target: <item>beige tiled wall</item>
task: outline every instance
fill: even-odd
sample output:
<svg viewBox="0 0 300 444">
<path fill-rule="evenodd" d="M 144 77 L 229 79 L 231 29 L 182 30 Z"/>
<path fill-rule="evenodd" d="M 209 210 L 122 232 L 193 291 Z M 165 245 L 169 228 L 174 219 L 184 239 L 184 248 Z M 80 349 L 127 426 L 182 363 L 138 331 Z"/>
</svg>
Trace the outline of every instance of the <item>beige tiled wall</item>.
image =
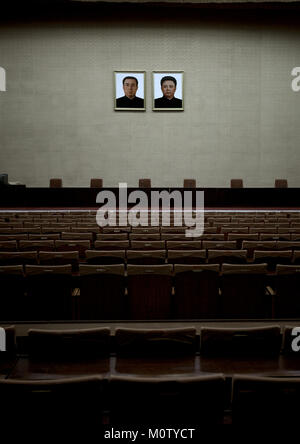
<svg viewBox="0 0 300 444">
<path fill-rule="evenodd" d="M 0 172 L 8 172 L 10 181 L 21 181 L 30 186 L 48 186 L 50 177 L 62 177 L 65 186 L 89 186 L 90 177 L 103 177 L 105 186 L 115 186 L 120 181 L 126 181 L 129 186 L 136 186 L 139 177 L 151 177 L 153 186 L 182 186 L 183 178 L 196 177 L 198 186 L 215 187 L 227 187 L 231 177 L 243 177 L 245 186 L 274 186 L 274 178 L 287 178 L 290 186 L 300 187 L 300 93 L 293 92 L 290 85 L 292 67 L 300 65 L 300 32 L 293 27 L 267 24 L 248 25 L 190 20 L 185 16 L 184 20 L 161 25 L 159 21 L 132 22 L 56 23 L 0 26 L 0 65 L 6 69 L 8 91 L 0 93 Z M 185 112 L 151 112 L 151 70 L 183 70 L 185 74 Z M 113 107 L 113 70 L 145 70 L 147 83 L 147 112 L 114 112 Z"/>
</svg>

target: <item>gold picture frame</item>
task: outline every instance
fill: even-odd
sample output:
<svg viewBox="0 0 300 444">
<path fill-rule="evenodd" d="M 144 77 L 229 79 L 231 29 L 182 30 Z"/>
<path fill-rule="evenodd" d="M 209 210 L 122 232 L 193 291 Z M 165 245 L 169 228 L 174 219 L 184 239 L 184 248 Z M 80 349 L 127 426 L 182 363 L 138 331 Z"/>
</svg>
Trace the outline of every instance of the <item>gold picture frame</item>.
<svg viewBox="0 0 300 444">
<path fill-rule="evenodd" d="M 129 71 L 114 71 L 114 111 L 146 111 L 146 71 Z"/>
<path fill-rule="evenodd" d="M 170 71 L 152 71 L 152 111 L 184 111 L 184 71 L 168 70 Z"/>
</svg>

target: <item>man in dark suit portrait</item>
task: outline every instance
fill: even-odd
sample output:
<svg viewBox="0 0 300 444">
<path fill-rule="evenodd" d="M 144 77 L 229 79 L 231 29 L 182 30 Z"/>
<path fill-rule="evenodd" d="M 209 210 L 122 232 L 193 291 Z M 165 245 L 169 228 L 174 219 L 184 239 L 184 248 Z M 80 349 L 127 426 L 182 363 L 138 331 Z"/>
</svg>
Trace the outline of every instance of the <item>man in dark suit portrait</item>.
<svg viewBox="0 0 300 444">
<path fill-rule="evenodd" d="M 163 97 L 156 99 L 155 100 L 155 108 L 182 108 L 182 100 L 175 97 L 174 97 L 177 85 L 177 79 L 172 76 L 163 76 L 160 81 L 162 93 L 163 93 Z"/>
<path fill-rule="evenodd" d="M 141 98 L 136 96 L 136 93 L 138 89 L 138 81 L 136 77 L 130 76 L 126 76 L 128 77 L 124 77 L 122 82 L 123 84 L 123 88 L 125 95 L 122 97 L 116 99 L 116 107 L 119 108 L 144 108 L 144 99 Z"/>
</svg>

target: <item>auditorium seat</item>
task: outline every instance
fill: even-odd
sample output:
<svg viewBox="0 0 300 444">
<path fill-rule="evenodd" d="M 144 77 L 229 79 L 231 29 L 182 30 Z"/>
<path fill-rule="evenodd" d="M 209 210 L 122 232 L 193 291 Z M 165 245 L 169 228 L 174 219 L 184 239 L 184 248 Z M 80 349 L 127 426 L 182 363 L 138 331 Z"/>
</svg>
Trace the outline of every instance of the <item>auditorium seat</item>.
<svg viewBox="0 0 300 444">
<path fill-rule="evenodd" d="M 168 250 L 168 263 L 173 264 L 191 264 L 189 265 L 196 264 L 204 264 L 206 261 L 206 250 Z"/>
<path fill-rule="evenodd" d="M 11 252 L 2 252 L 1 250 L 0 255 L 0 265 L 19 265 L 30 264 L 35 265 L 39 262 L 38 261 L 37 251 Z"/>
<path fill-rule="evenodd" d="M 292 250 L 283 250 L 281 251 L 254 251 L 254 263 L 267 263 L 268 265 L 268 271 L 275 271 L 277 265 L 280 264 L 288 265 L 291 264 L 292 258 Z"/>
<path fill-rule="evenodd" d="M 89 240 L 79 240 L 73 239 L 75 240 L 55 240 L 55 246 L 57 251 L 78 251 L 80 259 L 81 258 L 85 258 L 85 251 L 91 248 L 91 241 Z"/>
<path fill-rule="evenodd" d="M 8 321 L 21 320 L 23 315 L 24 315 L 23 310 L 25 305 L 24 301 L 26 288 L 24 274 L 22 265 L 10 265 L 6 266 L 0 266 L 0 287 L 1 291 L 0 304 L 0 321 Z"/>
<path fill-rule="evenodd" d="M 41 251 L 39 250 L 48 251 L 53 251 L 55 248 L 54 240 L 23 240 L 19 241 L 19 247 L 20 251 Z"/>
<path fill-rule="evenodd" d="M 299 318 L 300 314 L 300 267 L 297 265 L 277 265 L 276 270 L 276 293 L 274 303 L 275 316 L 278 318 Z"/>
<path fill-rule="evenodd" d="M 288 183 L 287 179 L 275 179 L 275 188 L 288 188 Z"/>
<path fill-rule="evenodd" d="M 142 265 L 160 265 L 165 264 L 166 260 L 166 250 L 152 250 L 148 251 L 142 250 L 141 251 L 135 250 L 128 250 L 127 253 L 127 263 L 129 264 Z"/>
<path fill-rule="evenodd" d="M 242 248 L 243 250 L 247 250 L 249 259 L 250 258 L 252 258 L 255 250 L 270 251 L 276 250 L 277 245 L 277 241 L 243 241 L 242 244 Z"/>
<path fill-rule="evenodd" d="M 196 319 L 217 318 L 220 313 L 219 282 L 219 265 L 215 264 L 205 265 L 185 265 L 175 264 L 174 269 L 174 285 L 175 289 L 174 302 L 174 314 L 176 319 Z"/>
<path fill-rule="evenodd" d="M 146 178 L 148 179 L 142 178 L 144 179 L 139 179 L 139 188 L 151 188 L 151 179 Z"/>
<path fill-rule="evenodd" d="M 126 254 L 125 250 L 105 250 L 101 251 L 97 250 L 86 250 L 86 260 L 87 264 L 94 265 L 107 265 L 120 264 L 124 264 L 126 259 Z"/>
<path fill-rule="evenodd" d="M 110 241 L 110 240 L 114 241 L 123 240 L 128 240 L 128 233 L 98 233 L 96 236 L 96 240 L 106 241 Z"/>
<path fill-rule="evenodd" d="M 91 178 L 90 181 L 90 187 L 93 188 L 102 188 L 103 186 L 103 179 L 101 178 Z"/>
<path fill-rule="evenodd" d="M 205 241 L 205 239 L 202 243 L 202 247 L 203 249 L 224 250 L 233 250 L 237 248 L 236 243 L 236 241 Z"/>
<path fill-rule="evenodd" d="M 110 328 L 87 328 L 85 329 L 50 330 L 40 329 L 30 329 L 28 332 L 28 350 L 30 358 L 43 358 L 51 360 L 60 359 L 66 360 L 71 359 L 75 360 L 100 357 L 109 355 L 110 343 Z"/>
<path fill-rule="evenodd" d="M 159 234 L 160 232 L 160 227 L 146 227 L 148 228 L 142 227 L 132 227 L 132 234 Z"/>
<path fill-rule="evenodd" d="M 222 313 L 225 318 L 265 318 L 271 316 L 271 298 L 265 294 L 266 288 L 266 283 L 267 263 L 263 264 L 249 264 L 245 265 L 227 264 L 223 264 L 221 269 L 222 275 L 220 283 L 221 291 L 221 295 Z"/>
<path fill-rule="evenodd" d="M 142 234 L 133 232 L 129 234 L 129 239 L 132 241 L 159 241 L 160 239 L 160 233 Z"/>
<path fill-rule="evenodd" d="M 0 234 L 0 242 L 4 241 L 19 240 L 26 240 L 28 239 L 28 235 L 27 233 L 21 234 L 17 233 L 19 234 Z"/>
<path fill-rule="evenodd" d="M 72 283 L 71 265 L 44 265 L 27 265 L 25 268 L 27 279 L 27 293 L 26 302 L 27 316 L 29 320 L 71 320 L 73 316 Z"/>
<path fill-rule="evenodd" d="M 183 183 L 183 187 L 186 188 L 196 188 L 196 180 L 194 179 L 184 179 Z"/>
<path fill-rule="evenodd" d="M 58 432 L 63 435 L 70 437 L 76 433 L 89 431 L 93 433 L 98 432 L 102 424 L 103 405 L 105 381 L 101 376 L 69 377 L 50 380 L 0 379 L 0 393 L 1 403 L 0 410 L 2 427 L 9 425 L 24 430 L 32 424 L 31 437 L 40 437 L 40 432 L 36 430 L 37 425 L 51 437 L 51 431 L 55 430 L 55 437 Z"/>
<path fill-rule="evenodd" d="M 0 251 L 17 251 L 17 242 L 15 240 L 12 240 L 8 241 L 0 241 Z"/>
<path fill-rule="evenodd" d="M 237 356 L 259 356 L 264 357 L 268 356 L 278 357 L 280 352 L 282 340 L 280 325 L 268 325 L 270 326 L 256 327 L 201 327 L 200 336 L 200 353 L 204 356 L 222 356 L 226 357 Z"/>
<path fill-rule="evenodd" d="M 28 240 L 59 240 L 60 238 L 60 233 L 53 233 L 51 234 L 29 234 L 28 236 Z"/>
<path fill-rule="evenodd" d="M 162 235 L 165 234 L 185 234 L 186 229 L 185 227 L 167 226 L 161 226 L 160 229 Z"/>
<path fill-rule="evenodd" d="M 191 239 L 187 237 L 186 237 L 185 233 L 161 233 L 161 239 L 165 241 L 176 241 L 183 242 L 188 241 Z"/>
<path fill-rule="evenodd" d="M 171 241 L 167 240 L 166 243 L 167 250 L 201 250 L 202 248 L 202 244 L 201 240 L 199 241 L 194 240 L 180 241 Z"/>
<path fill-rule="evenodd" d="M 293 430 L 298 420 L 298 409 L 300 398 L 300 377 L 284 377 L 248 375 L 234 375 L 233 380 L 232 405 L 232 422 L 234 426 L 247 426 L 247 430 L 262 428 L 267 431 L 273 430 L 276 424 L 276 430 Z"/>
<path fill-rule="evenodd" d="M 166 427 L 185 424 L 209 427 L 223 422 L 225 381 L 222 374 L 212 374 L 213 375 L 189 376 L 147 377 L 127 376 L 112 376 L 109 383 L 110 423 L 114 425 L 127 425 L 159 426 Z"/>
<path fill-rule="evenodd" d="M 295 250 L 293 253 L 292 262 L 293 265 L 299 265 L 300 263 L 300 252 L 299 250 Z"/>
<path fill-rule="evenodd" d="M 229 240 L 227 241 L 235 241 L 237 246 L 237 249 L 242 249 L 242 245 L 243 241 L 258 241 L 259 239 L 259 235 L 258 233 L 244 234 L 246 233 L 240 234 L 232 233 L 228 233 L 227 239 Z"/>
<path fill-rule="evenodd" d="M 72 271 L 78 271 L 79 255 L 78 251 L 55 252 L 41 251 L 39 253 L 39 261 L 40 265 L 64 265 L 71 264 L 72 266 Z"/>
<path fill-rule="evenodd" d="M 106 241 L 102 241 L 96 240 L 94 244 L 95 250 L 123 250 L 128 249 L 130 245 L 129 240 Z"/>
<path fill-rule="evenodd" d="M 127 271 L 128 293 L 129 301 L 130 319 L 153 320 L 170 318 L 171 314 L 172 271 L 173 269 L 172 265 L 154 265 L 150 266 L 146 265 L 127 265 Z"/>
<path fill-rule="evenodd" d="M 80 280 L 79 284 L 80 290 L 78 312 L 79 310 L 79 319 L 84 320 L 95 320 L 108 319 L 115 320 L 127 318 L 128 314 L 127 299 L 125 296 L 125 273 L 124 264 L 116 265 L 79 265 Z"/>
<path fill-rule="evenodd" d="M 125 233 L 127 233 L 131 231 L 131 227 L 129 226 L 121 226 L 117 227 L 103 227 L 102 231 L 103 231 L 104 234 Z"/>
<path fill-rule="evenodd" d="M 207 255 L 208 263 L 220 264 L 224 263 L 233 264 L 243 264 L 247 263 L 247 251 L 245 250 L 218 250 L 208 249 L 207 251 Z"/>
<path fill-rule="evenodd" d="M 117 328 L 115 332 L 115 347 L 117 355 L 126 356 L 135 356 L 139 357 L 146 356 L 176 356 L 186 354 L 196 354 L 197 342 L 196 329 L 193 327 L 187 327 L 185 328 L 166 328 L 144 329 L 126 328 Z"/>
<path fill-rule="evenodd" d="M 49 183 L 49 187 L 52 188 L 62 188 L 63 185 L 62 180 L 61 178 L 51 178 Z"/>
<path fill-rule="evenodd" d="M 131 250 L 160 250 L 165 249 L 165 241 L 160 240 L 148 241 L 140 241 L 134 240 L 130 241 Z"/>
<path fill-rule="evenodd" d="M 61 235 L 61 239 L 64 240 L 87 240 L 92 241 L 93 239 L 93 234 L 89 232 L 84 232 L 86 233 L 79 232 L 81 233 L 70 231 L 72 232 L 66 232 L 62 231 Z"/>
<path fill-rule="evenodd" d="M 230 184 L 231 188 L 243 188 L 243 179 L 231 179 Z"/>
</svg>

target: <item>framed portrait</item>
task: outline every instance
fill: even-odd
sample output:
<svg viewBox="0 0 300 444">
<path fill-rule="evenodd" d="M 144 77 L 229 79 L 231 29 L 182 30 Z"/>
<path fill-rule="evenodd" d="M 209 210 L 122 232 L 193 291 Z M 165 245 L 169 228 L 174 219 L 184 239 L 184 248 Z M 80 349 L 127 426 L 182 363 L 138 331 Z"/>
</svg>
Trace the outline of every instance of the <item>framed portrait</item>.
<svg viewBox="0 0 300 444">
<path fill-rule="evenodd" d="M 115 71 L 114 74 L 115 96 L 114 99 L 114 109 L 118 111 L 145 111 L 145 71 Z"/>
<path fill-rule="evenodd" d="M 184 82 L 183 80 L 184 72 L 182 71 L 154 71 L 152 79 L 153 83 L 152 87 L 153 93 L 153 111 L 184 111 L 184 90 L 183 86 Z"/>
</svg>

